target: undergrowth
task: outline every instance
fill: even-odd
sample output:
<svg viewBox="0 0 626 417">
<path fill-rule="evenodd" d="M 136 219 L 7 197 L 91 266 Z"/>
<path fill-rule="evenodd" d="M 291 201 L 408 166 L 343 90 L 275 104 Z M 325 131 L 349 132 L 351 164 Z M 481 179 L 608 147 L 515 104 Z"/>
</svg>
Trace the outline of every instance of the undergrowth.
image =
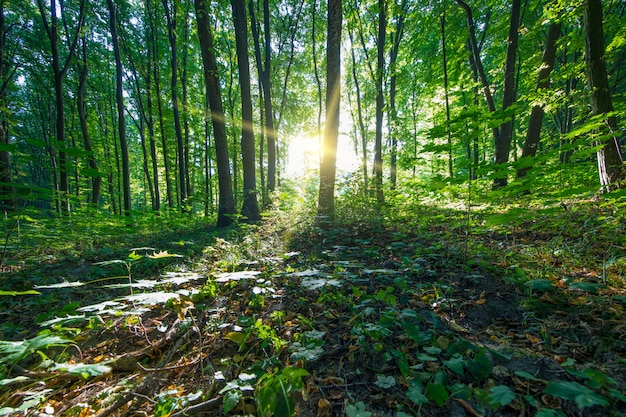
<svg viewBox="0 0 626 417">
<path fill-rule="evenodd" d="M 110 219 L 73 218 L 65 222 L 23 217 L 20 232 L 13 237 L 1 281 L 0 415 L 24 413 L 69 416 L 134 415 L 140 410 L 156 417 L 207 414 L 275 416 L 309 415 L 388 416 L 500 415 L 570 416 L 623 415 L 626 405 L 624 309 L 626 270 L 624 220 L 617 204 L 598 199 L 574 200 L 543 204 L 529 197 L 506 206 L 485 205 L 477 198 L 447 206 L 440 196 L 417 200 L 412 189 L 397 190 L 386 207 L 374 204 L 369 196 L 348 182 L 341 187 L 335 226 L 318 227 L 310 199 L 293 200 L 284 195 L 260 224 L 242 224 L 220 231 L 206 227 L 205 221 L 187 218 L 152 218 L 129 229 Z"/>
</svg>

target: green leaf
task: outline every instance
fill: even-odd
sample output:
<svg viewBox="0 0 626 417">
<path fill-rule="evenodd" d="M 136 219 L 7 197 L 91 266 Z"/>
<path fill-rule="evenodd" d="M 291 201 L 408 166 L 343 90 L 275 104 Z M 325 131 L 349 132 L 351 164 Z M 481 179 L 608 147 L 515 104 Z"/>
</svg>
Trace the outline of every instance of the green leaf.
<svg viewBox="0 0 626 417">
<path fill-rule="evenodd" d="M 415 382 L 416 381 L 411 381 L 409 388 L 406 394 L 407 398 L 417 405 L 429 403 L 429 399 L 424 395 L 423 396 L 423 391 L 422 386 Z"/>
<path fill-rule="evenodd" d="M 554 289 L 554 284 L 552 281 L 545 279 L 535 279 L 537 280 L 533 280 L 525 282 L 524 285 L 532 290 L 543 291 L 550 291 Z"/>
<path fill-rule="evenodd" d="M 230 411 L 234 409 L 242 398 L 242 392 L 237 389 L 234 389 L 227 391 L 223 398 L 223 413 L 226 414 Z"/>
<path fill-rule="evenodd" d="M 490 393 L 491 391 L 491 397 L 492 403 L 502 406 L 505 406 L 511 403 L 515 398 L 515 394 L 508 386 L 504 385 L 500 385 L 491 388 Z"/>
<path fill-rule="evenodd" d="M 558 397 L 568 400 L 573 400 L 581 393 L 590 393 L 594 391 L 585 386 L 577 382 L 563 381 L 550 381 L 544 390 L 544 393 Z"/>
<path fill-rule="evenodd" d="M 58 370 L 67 372 L 74 375 L 80 375 L 84 378 L 88 378 L 90 376 L 98 376 L 112 372 L 111 371 L 111 367 L 107 366 L 106 363 L 93 364 L 75 363 L 77 364 L 61 363 L 57 363 L 50 369 L 54 371 Z"/>
<path fill-rule="evenodd" d="M 527 372 L 523 371 L 517 371 L 513 372 L 518 376 L 529 380 L 536 381 L 541 381 L 541 379 L 537 378 L 531 374 Z"/>
<path fill-rule="evenodd" d="M 482 380 L 488 377 L 491 373 L 493 367 L 491 362 L 486 354 L 483 350 L 480 350 L 474 357 L 473 359 L 469 359 L 464 362 L 467 368 L 472 375 L 479 380 Z"/>
<path fill-rule="evenodd" d="M 604 407 L 606 407 L 610 405 L 609 401 L 603 396 L 594 392 L 590 393 L 583 393 L 575 397 L 575 401 L 579 408 L 584 409 L 582 408 L 590 407 L 598 405 Z"/>
<path fill-rule="evenodd" d="M 375 382 L 375 385 L 383 389 L 388 389 L 396 385 L 396 381 L 394 377 L 392 376 L 377 375 L 377 378 Z"/>
<path fill-rule="evenodd" d="M 41 294 L 41 293 L 35 290 L 17 291 L 8 291 L 0 290 L 0 296 L 8 296 L 29 295 L 37 295 Z"/>
<path fill-rule="evenodd" d="M 449 394 L 446 388 L 443 384 L 437 383 L 429 383 L 426 388 L 426 396 L 431 400 L 441 407 L 441 406 L 445 405 L 449 398 Z"/>
<path fill-rule="evenodd" d="M 462 376 L 464 373 L 464 368 L 463 364 L 464 360 L 460 354 L 456 353 L 448 360 L 444 360 L 443 362 L 446 367 L 451 370 L 455 373 Z"/>
<path fill-rule="evenodd" d="M 364 403 L 360 401 L 353 405 L 348 403 L 345 407 L 345 412 L 348 417 L 371 417 L 373 413 L 366 411 L 366 407 Z"/>
</svg>

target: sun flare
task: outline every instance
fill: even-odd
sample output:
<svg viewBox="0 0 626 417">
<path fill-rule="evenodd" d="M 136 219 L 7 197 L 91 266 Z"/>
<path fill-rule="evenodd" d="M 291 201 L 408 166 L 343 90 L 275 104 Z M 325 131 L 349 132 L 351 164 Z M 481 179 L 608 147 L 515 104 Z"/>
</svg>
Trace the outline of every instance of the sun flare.
<svg viewBox="0 0 626 417">
<path fill-rule="evenodd" d="M 286 164 L 286 175 L 291 178 L 295 178 L 304 176 L 319 169 L 320 164 L 321 152 L 320 136 L 315 133 L 305 134 L 294 136 L 289 144 Z M 359 158 L 356 153 L 351 138 L 344 134 L 340 133 L 338 141 L 336 166 L 338 174 L 353 172 L 359 170 Z"/>
</svg>

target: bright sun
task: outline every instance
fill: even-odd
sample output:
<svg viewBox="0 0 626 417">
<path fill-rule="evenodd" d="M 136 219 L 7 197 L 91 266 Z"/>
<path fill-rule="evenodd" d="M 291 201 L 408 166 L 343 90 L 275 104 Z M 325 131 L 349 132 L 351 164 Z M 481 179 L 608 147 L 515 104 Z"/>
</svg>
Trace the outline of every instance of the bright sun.
<svg viewBox="0 0 626 417">
<path fill-rule="evenodd" d="M 286 171 L 287 177 L 294 178 L 301 177 L 314 170 L 319 169 L 320 159 L 320 148 L 319 137 L 314 133 L 312 134 L 303 134 L 292 138 L 288 149 Z M 337 160 L 337 174 L 353 172 L 359 170 L 359 158 L 355 152 L 351 138 L 341 132 L 338 139 Z"/>
</svg>

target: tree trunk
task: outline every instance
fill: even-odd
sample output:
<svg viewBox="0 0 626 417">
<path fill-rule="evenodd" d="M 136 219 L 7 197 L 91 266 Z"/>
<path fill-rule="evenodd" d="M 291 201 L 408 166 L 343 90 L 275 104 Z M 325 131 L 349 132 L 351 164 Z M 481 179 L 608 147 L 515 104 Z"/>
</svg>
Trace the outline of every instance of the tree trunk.
<svg viewBox="0 0 626 417">
<path fill-rule="evenodd" d="M 374 167 L 374 179 L 377 203 L 381 204 L 384 202 L 383 181 L 382 138 L 384 97 L 383 96 L 383 84 L 385 60 L 384 54 L 386 35 L 387 18 L 386 11 L 386 4 L 385 0 L 378 0 L 378 27 L 377 50 L 376 90 L 376 107 L 375 144 Z"/>
<path fill-rule="evenodd" d="M 516 93 L 515 76 L 515 69 L 518 39 L 518 30 L 520 21 L 521 7 L 521 0 L 512 0 L 511 16 L 507 44 L 507 50 L 504 73 L 504 79 L 502 105 L 502 110 L 504 114 L 514 102 Z M 509 156 L 514 126 L 514 117 L 511 115 L 510 119 L 504 122 L 500 127 L 499 132 L 494 143 L 495 157 L 495 165 L 501 166 L 509 161 Z M 506 172 L 504 169 L 503 174 L 496 176 L 494 183 L 495 188 L 506 186 L 508 182 Z"/>
<path fill-rule="evenodd" d="M 198 30 L 198 34 L 201 51 L 206 92 L 211 111 L 211 118 L 213 126 L 216 154 L 219 190 L 219 202 L 217 226 L 224 227 L 232 223 L 232 216 L 235 212 L 235 208 L 230 170 L 230 165 L 224 115 L 221 98 L 216 60 L 214 55 L 213 38 L 210 25 L 206 0 L 194 0 Z"/>
<path fill-rule="evenodd" d="M 168 36 L 170 45 L 171 59 L 170 63 L 171 69 L 171 96 L 174 121 L 175 133 L 177 140 L 178 171 L 179 177 L 178 183 L 180 202 L 179 200 L 181 211 L 186 211 L 185 206 L 187 198 L 186 172 L 185 159 L 184 141 L 181 124 L 178 94 L 178 68 L 176 23 L 178 2 L 173 0 L 171 11 L 168 0 L 162 0 L 163 5 L 167 22 Z"/>
<path fill-rule="evenodd" d="M 81 0 L 80 5 L 80 13 L 75 33 L 71 42 L 68 46 L 68 51 L 64 63 L 61 63 L 59 47 L 58 19 L 57 2 L 53 0 L 50 3 L 50 23 L 47 19 L 43 0 L 37 0 L 39 11 L 46 31 L 50 41 L 52 58 L 52 69 L 54 77 L 54 81 L 56 112 L 56 138 L 59 150 L 59 161 L 60 179 L 59 188 L 61 203 L 60 201 L 61 212 L 67 215 L 70 211 L 69 194 L 69 166 L 67 158 L 65 134 L 65 122 L 64 99 L 63 82 L 66 74 L 75 52 L 78 41 L 84 22 L 85 0 Z M 61 19 L 65 18 L 61 10 Z"/>
<path fill-rule="evenodd" d="M 87 160 L 90 172 L 92 187 L 92 194 L 91 203 L 96 207 L 98 206 L 100 195 L 102 177 L 100 176 L 92 147 L 88 128 L 86 112 L 85 95 L 86 86 L 88 75 L 88 66 L 86 46 L 86 41 L 83 36 L 81 40 L 82 46 L 82 63 L 80 69 L 80 75 L 78 92 L 77 97 L 77 108 L 83 141 L 87 155 Z"/>
<path fill-rule="evenodd" d="M 483 66 L 475 31 L 476 27 L 473 17 L 471 9 L 468 4 L 461 0 L 455 0 L 466 13 L 469 32 L 469 44 L 473 61 L 473 65 L 477 73 L 483 89 L 483 93 L 490 112 L 495 112 L 496 110 L 495 102 L 493 98 L 488 80 Z M 499 130 L 497 126 L 492 129 L 494 140 L 498 138 L 499 134 Z"/>
<path fill-rule="evenodd" d="M 442 43 L 442 53 L 444 81 L 444 94 L 445 100 L 446 122 L 446 126 L 448 150 L 448 173 L 451 178 L 453 177 L 453 165 L 452 142 L 450 127 L 450 116 L 449 93 L 448 79 L 447 60 L 446 35 L 445 30 L 445 10 L 440 17 L 440 23 Z"/>
<path fill-rule="evenodd" d="M 603 191 L 607 192 L 620 187 L 624 177 L 624 168 L 618 136 L 619 132 L 613 107 L 606 68 L 602 8 L 601 0 L 587 0 L 584 7 L 584 13 L 585 57 L 587 72 L 587 79 L 590 92 L 592 113 L 597 116 L 604 115 L 603 124 L 599 130 L 598 144 L 603 146 L 597 153 L 597 157 L 600 181 Z"/>
<path fill-rule="evenodd" d="M 338 139 L 340 110 L 341 55 L 342 7 L 342 0 L 328 0 L 327 54 L 327 80 L 326 103 L 326 121 L 322 161 L 320 165 L 320 183 L 318 205 L 318 215 L 325 221 L 334 222 L 334 197 L 336 166 L 336 155 Z"/>
<path fill-rule="evenodd" d="M 396 68 L 399 51 L 400 43 L 404 33 L 404 18 L 407 12 L 408 0 L 402 0 L 399 13 L 396 17 L 395 35 L 392 40 L 392 47 L 389 64 L 390 70 L 389 105 L 390 105 L 389 116 L 389 133 L 391 140 L 390 171 L 391 188 L 395 190 L 397 183 L 397 150 L 398 146 L 397 119 L 397 111 L 395 102 L 397 86 L 397 73 Z"/>
<path fill-rule="evenodd" d="M 260 221 L 260 214 L 256 192 L 255 140 L 254 136 L 249 64 L 248 54 L 247 27 L 245 0 L 231 0 L 235 30 L 238 65 L 242 108 L 242 133 L 241 146 L 243 169 L 243 202 L 241 214 L 250 221 Z"/>
<path fill-rule="evenodd" d="M 541 93 L 549 88 L 550 82 L 550 75 L 554 66 L 557 48 L 557 41 L 561 33 L 561 22 L 551 22 L 548 29 L 545 47 L 542 57 L 542 61 L 537 78 L 537 85 L 536 89 L 538 93 Z M 535 104 L 532 108 L 528 124 L 528 128 L 522 153 L 522 158 L 531 158 L 535 156 L 540 139 L 540 134 L 544 116 L 543 104 Z M 523 178 L 531 168 L 531 165 L 518 169 L 517 174 L 517 178 Z"/>
<path fill-rule="evenodd" d="M 117 32 L 117 12 L 113 0 L 107 0 L 109 10 L 110 20 L 109 18 L 111 37 L 114 51 L 116 68 L 116 95 L 118 122 L 118 127 L 122 160 L 123 205 L 124 209 L 124 216 L 131 216 L 130 173 L 128 147 L 126 137 L 125 116 L 125 110 L 123 92 L 123 70 L 120 50 Z"/>
<path fill-rule="evenodd" d="M 0 184 L 0 202 L 2 210 L 9 210 L 15 207 L 14 190 L 12 186 L 12 181 L 9 145 L 9 133 L 8 135 L 9 124 L 7 116 L 7 91 L 9 86 L 13 81 L 17 67 L 12 64 L 7 57 L 5 40 L 8 32 L 5 22 L 4 0 L 0 0 L 0 145 L 4 147 L 0 151 Z"/>
<path fill-rule="evenodd" d="M 356 59 L 353 44 L 353 39 L 352 32 L 349 31 L 351 57 L 352 59 L 352 74 L 355 86 L 355 90 L 357 105 L 358 126 L 361 139 L 362 170 L 364 178 L 364 188 L 366 191 L 369 189 L 367 156 L 367 136 L 363 116 L 360 86 L 356 70 Z"/>
<path fill-rule="evenodd" d="M 157 212 L 160 211 L 161 200 L 159 181 L 159 175 L 156 146 L 154 114 L 152 92 L 152 75 L 155 71 L 157 64 L 153 49 L 154 47 L 150 46 L 147 51 L 147 69 L 145 74 L 146 94 L 146 105 L 147 107 L 146 122 L 148 130 L 148 136 L 150 151 L 154 193 L 154 198 L 152 202 L 152 209 Z M 146 43 L 154 42 L 155 34 L 151 22 L 147 27 Z M 151 0 L 146 1 L 146 20 L 150 22 L 152 18 L 150 5 Z"/>
</svg>

